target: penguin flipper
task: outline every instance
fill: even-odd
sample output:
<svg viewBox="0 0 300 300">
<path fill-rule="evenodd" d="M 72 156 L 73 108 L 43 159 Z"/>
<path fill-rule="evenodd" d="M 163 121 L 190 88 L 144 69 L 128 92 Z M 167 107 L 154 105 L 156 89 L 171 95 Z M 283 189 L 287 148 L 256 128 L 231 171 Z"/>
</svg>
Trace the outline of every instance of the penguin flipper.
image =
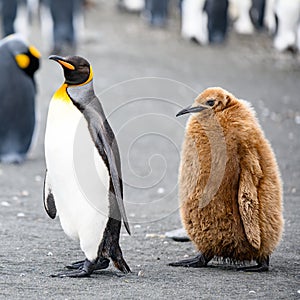
<svg viewBox="0 0 300 300">
<path fill-rule="evenodd" d="M 259 221 L 259 202 L 257 188 L 258 190 L 259 181 L 262 176 L 262 171 L 260 167 L 256 154 L 251 153 L 244 156 L 241 162 L 241 170 L 239 184 L 238 198 L 238 202 L 239 210 L 247 238 L 250 243 L 254 248 L 259 249 L 261 244 L 260 230 Z"/>
<path fill-rule="evenodd" d="M 44 181 L 44 186 L 43 197 L 44 207 L 46 211 L 50 218 L 54 219 L 56 216 L 57 211 L 56 209 L 54 197 L 51 191 L 51 186 L 50 188 L 49 180 L 47 175 L 47 171 L 46 169 Z"/>
<path fill-rule="evenodd" d="M 131 234 L 127 217 L 123 201 L 121 183 L 120 185 L 121 175 L 119 169 L 121 169 L 117 167 L 117 161 L 120 161 L 118 151 L 112 151 L 112 145 L 117 148 L 117 144 L 116 140 L 108 123 L 100 117 L 102 112 L 99 113 L 96 108 L 92 116 L 94 117 L 90 119 L 89 126 L 90 133 L 96 148 L 99 154 L 107 163 L 107 167 L 110 174 L 118 206 L 123 222 L 128 234 Z M 108 132 L 108 128 L 109 128 L 111 132 Z M 104 150 L 105 153 L 103 153 L 103 148 Z M 106 122 L 106 124 L 103 123 Z"/>
</svg>

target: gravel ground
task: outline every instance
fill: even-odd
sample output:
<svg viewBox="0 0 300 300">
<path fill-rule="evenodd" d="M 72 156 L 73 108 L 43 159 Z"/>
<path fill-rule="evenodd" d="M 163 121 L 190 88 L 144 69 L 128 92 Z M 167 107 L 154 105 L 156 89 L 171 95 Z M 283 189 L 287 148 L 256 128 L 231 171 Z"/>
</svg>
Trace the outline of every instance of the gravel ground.
<svg viewBox="0 0 300 300">
<path fill-rule="evenodd" d="M 58 218 L 54 221 L 47 217 L 42 205 L 42 185 L 45 166 L 43 148 L 43 140 L 47 108 L 52 95 L 62 82 L 62 74 L 57 65 L 47 59 L 48 52 L 44 50 L 41 70 L 37 74 L 39 92 L 37 97 L 38 125 L 35 142 L 27 161 L 19 166 L 0 165 L 0 235 L 1 239 L 0 258 L 0 299 L 160 299 L 300 299 L 299 244 L 300 185 L 300 100 L 299 96 L 300 72 L 300 57 L 275 53 L 266 32 L 244 38 L 231 32 L 226 44 L 219 47 L 201 47 L 182 40 L 179 35 L 179 19 L 174 13 L 167 30 L 155 30 L 148 28 L 138 16 L 119 13 L 112 3 L 101 2 L 86 13 L 86 31 L 78 53 L 88 58 L 93 66 L 95 77 L 95 89 L 102 102 L 118 140 L 121 151 L 125 186 L 125 203 L 133 233 L 130 237 L 122 230 L 121 244 L 125 258 L 133 271 L 130 275 L 124 276 L 111 266 L 106 270 L 84 279 L 52 278 L 48 276 L 63 269 L 64 265 L 83 258 L 77 242 L 69 240 L 62 231 Z M 201 269 L 170 268 L 167 263 L 195 253 L 192 243 L 176 243 L 163 237 L 166 231 L 180 227 L 177 199 L 177 180 L 180 151 L 186 118 L 175 119 L 175 114 L 179 109 L 192 103 L 194 97 L 207 86 L 222 86 L 237 96 L 252 101 L 262 126 L 275 151 L 284 181 L 284 204 L 285 232 L 281 243 L 271 258 L 271 268 L 268 273 L 256 274 L 237 272 L 234 266 L 215 261 L 210 268 Z M 38 24 L 34 23 L 31 39 L 39 49 L 43 46 Z"/>
</svg>

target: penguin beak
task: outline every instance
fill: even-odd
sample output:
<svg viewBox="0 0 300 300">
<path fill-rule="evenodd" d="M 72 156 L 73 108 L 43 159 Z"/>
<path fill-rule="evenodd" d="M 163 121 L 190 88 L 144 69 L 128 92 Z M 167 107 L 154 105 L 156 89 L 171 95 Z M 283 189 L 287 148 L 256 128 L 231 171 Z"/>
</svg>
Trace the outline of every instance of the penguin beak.
<svg viewBox="0 0 300 300">
<path fill-rule="evenodd" d="M 69 70 L 75 70 L 75 67 L 70 63 L 66 60 L 66 58 L 59 56 L 55 55 L 51 55 L 50 57 L 49 55 L 49 59 L 53 60 L 57 62 L 63 67 L 64 67 Z"/>
<path fill-rule="evenodd" d="M 186 108 L 183 109 L 176 114 L 176 117 L 189 113 L 194 113 L 199 112 L 208 108 L 209 107 L 205 106 L 199 105 L 201 106 L 190 106 Z"/>
</svg>

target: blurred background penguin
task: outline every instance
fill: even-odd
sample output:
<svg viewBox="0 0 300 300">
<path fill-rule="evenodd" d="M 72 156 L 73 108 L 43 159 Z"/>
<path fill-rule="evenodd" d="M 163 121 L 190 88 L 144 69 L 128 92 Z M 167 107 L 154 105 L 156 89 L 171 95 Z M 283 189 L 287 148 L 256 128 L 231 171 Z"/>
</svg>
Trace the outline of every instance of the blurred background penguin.
<svg viewBox="0 0 300 300">
<path fill-rule="evenodd" d="M 25 41 L 18 35 L 14 34 L 7 37 L 0 41 L 0 67 L 1 71 L 0 90 L 0 161 L 4 163 L 19 163 L 23 162 L 30 147 L 35 126 L 35 106 L 36 86 L 34 76 L 39 67 L 39 62 L 40 54 L 35 47 L 27 45 Z"/>
</svg>

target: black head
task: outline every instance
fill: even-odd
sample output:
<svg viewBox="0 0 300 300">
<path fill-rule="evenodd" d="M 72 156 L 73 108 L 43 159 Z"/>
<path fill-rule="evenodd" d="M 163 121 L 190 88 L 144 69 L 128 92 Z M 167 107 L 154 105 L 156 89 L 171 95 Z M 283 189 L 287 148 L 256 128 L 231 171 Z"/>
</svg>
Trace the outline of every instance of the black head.
<svg viewBox="0 0 300 300">
<path fill-rule="evenodd" d="M 78 85 L 86 83 L 91 79 L 92 74 L 91 67 L 88 61 L 85 59 L 79 56 L 72 56 L 62 57 L 54 55 L 52 55 L 48 58 L 59 63 L 62 67 L 64 71 L 65 83 L 69 85 Z"/>
<path fill-rule="evenodd" d="M 18 67 L 33 79 L 34 73 L 38 70 L 40 63 L 40 58 L 41 56 L 38 50 L 33 46 L 28 44 L 19 34 L 13 34 L 3 39 L 2 39 L 0 43 L 1 51 L 8 51 L 12 56 Z M 6 59 L 4 58 L 1 56 L 2 59 Z"/>
<path fill-rule="evenodd" d="M 38 50 L 33 46 L 27 46 L 23 41 L 15 39 L 14 40 L 13 38 L 8 40 L 10 51 L 12 51 L 13 56 L 15 61 L 20 69 L 24 71 L 27 75 L 33 78 L 34 74 L 38 69 L 40 65 L 40 58 L 41 56 Z"/>
<path fill-rule="evenodd" d="M 23 52 L 16 55 L 15 54 L 15 59 L 18 65 L 26 74 L 32 78 L 33 78 L 34 74 L 38 69 L 40 64 L 40 54 L 36 48 L 32 46 L 29 46 L 26 51 Z"/>
<path fill-rule="evenodd" d="M 195 99 L 194 104 L 178 112 L 176 116 L 180 116 L 184 114 L 191 113 L 200 113 L 211 110 L 217 113 L 223 110 L 236 103 L 235 97 L 227 91 L 221 88 L 217 87 L 212 87 L 214 88 L 209 88 L 205 90 Z"/>
</svg>

